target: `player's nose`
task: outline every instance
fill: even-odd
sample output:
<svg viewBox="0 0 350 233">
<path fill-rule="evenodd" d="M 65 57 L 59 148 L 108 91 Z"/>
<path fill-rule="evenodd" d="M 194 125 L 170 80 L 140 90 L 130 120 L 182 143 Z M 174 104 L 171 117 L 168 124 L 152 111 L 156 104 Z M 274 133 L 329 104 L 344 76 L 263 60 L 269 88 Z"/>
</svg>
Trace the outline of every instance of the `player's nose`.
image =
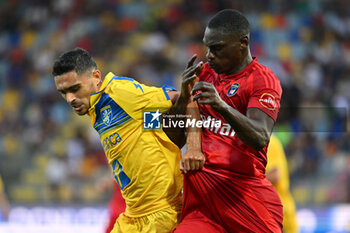
<svg viewBox="0 0 350 233">
<path fill-rule="evenodd" d="M 67 93 L 66 96 L 66 101 L 71 105 L 74 100 L 76 100 L 76 98 L 74 94 L 72 93 Z"/>
<path fill-rule="evenodd" d="M 215 57 L 214 54 L 209 50 L 211 49 L 208 49 L 206 54 L 206 58 L 209 60 L 215 59 L 213 58 Z"/>
</svg>

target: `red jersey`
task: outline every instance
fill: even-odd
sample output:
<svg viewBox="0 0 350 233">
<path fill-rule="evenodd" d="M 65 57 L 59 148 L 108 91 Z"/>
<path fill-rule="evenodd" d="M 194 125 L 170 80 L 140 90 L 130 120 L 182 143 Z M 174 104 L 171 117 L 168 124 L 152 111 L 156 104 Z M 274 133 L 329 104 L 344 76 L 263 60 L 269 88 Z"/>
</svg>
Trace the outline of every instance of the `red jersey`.
<svg viewBox="0 0 350 233">
<path fill-rule="evenodd" d="M 252 62 L 240 73 L 232 75 L 219 75 L 206 63 L 200 76 L 200 81 L 208 82 L 213 84 L 222 99 L 229 105 L 244 115 L 246 115 L 248 108 L 258 108 L 270 116 L 275 122 L 277 117 L 280 105 L 279 104 L 282 92 L 280 82 L 270 69 L 258 63 L 255 57 Z M 216 127 L 215 124 L 208 124 L 203 126 L 202 143 L 202 148 L 203 152 L 206 157 L 206 166 L 224 169 L 230 171 L 247 176 L 264 177 L 267 160 L 266 154 L 268 144 L 260 152 L 253 149 L 240 140 L 232 128 L 221 115 L 211 109 L 210 105 L 199 105 L 203 120 L 208 120 L 212 122 L 218 122 L 220 127 Z"/>
<path fill-rule="evenodd" d="M 108 205 L 109 217 L 107 226 L 105 230 L 105 233 L 110 233 L 112 230 L 117 219 L 121 213 L 125 211 L 126 206 L 125 201 L 122 196 L 121 191 L 119 187 L 116 182 L 113 182 L 114 188 L 113 194 Z"/>
<path fill-rule="evenodd" d="M 199 105 L 203 120 L 209 120 L 210 124 L 204 124 L 202 130 L 202 150 L 206 158 L 205 165 L 201 171 L 186 173 L 184 177 L 184 199 L 181 222 L 174 230 L 174 233 L 201 233 L 256 232 L 282 232 L 282 226 L 283 214 L 282 205 L 277 193 L 272 185 L 264 176 L 267 159 L 266 155 L 267 145 L 260 151 L 256 151 L 239 139 L 232 128 L 221 115 L 214 111 L 208 105 Z M 212 83 L 220 96 L 226 103 L 241 113 L 245 115 L 249 108 L 258 108 L 270 116 L 275 121 L 277 117 L 282 90 L 278 79 L 268 68 L 263 66 L 255 59 L 240 73 L 232 75 L 218 75 L 206 63 L 200 76 L 200 81 Z"/>
</svg>

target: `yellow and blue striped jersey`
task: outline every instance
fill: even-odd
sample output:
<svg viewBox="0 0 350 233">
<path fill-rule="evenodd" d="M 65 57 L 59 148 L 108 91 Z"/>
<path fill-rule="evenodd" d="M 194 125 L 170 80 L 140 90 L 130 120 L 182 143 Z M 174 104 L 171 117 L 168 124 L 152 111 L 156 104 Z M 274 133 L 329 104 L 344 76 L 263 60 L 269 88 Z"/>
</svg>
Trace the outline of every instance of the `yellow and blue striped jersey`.
<svg viewBox="0 0 350 233">
<path fill-rule="evenodd" d="M 179 169 L 179 165 L 181 157 L 181 153 L 179 149 L 167 136 L 163 130 L 143 130 L 143 111 L 149 111 L 158 110 L 163 113 L 168 111 L 172 105 L 172 103 L 167 93 L 170 89 L 166 87 L 161 88 L 151 87 L 141 84 L 131 78 L 119 77 L 109 73 L 104 79 L 99 91 L 91 95 L 90 101 L 91 105 L 89 112 L 93 126 L 98 132 L 109 163 L 112 167 L 115 178 L 122 191 L 122 194 L 126 202 L 126 209 L 125 214 L 130 217 L 138 217 L 149 214 L 168 207 L 181 205 L 182 198 L 181 193 L 183 179 Z"/>
</svg>

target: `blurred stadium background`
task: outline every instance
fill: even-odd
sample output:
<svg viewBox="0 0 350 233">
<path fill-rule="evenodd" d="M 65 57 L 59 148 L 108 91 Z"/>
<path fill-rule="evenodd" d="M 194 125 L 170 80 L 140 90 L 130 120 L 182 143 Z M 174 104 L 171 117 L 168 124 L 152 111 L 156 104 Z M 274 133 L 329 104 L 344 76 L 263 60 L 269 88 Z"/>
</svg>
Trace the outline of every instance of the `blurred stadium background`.
<svg viewBox="0 0 350 233">
<path fill-rule="evenodd" d="M 216 12 L 224 8 L 233 8 L 242 11 L 248 18 L 252 26 L 251 41 L 252 54 L 262 63 L 270 67 L 280 79 L 283 87 L 282 110 L 275 133 L 282 140 L 288 159 L 291 178 L 291 190 L 297 204 L 300 232 L 350 232 L 350 136 L 348 132 L 350 95 L 350 0 L 218 0 L 214 1 L 204 0 L 45 0 L 0 0 L 0 171 L 11 206 L 9 218 L 0 217 L 0 232 L 101 232 L 107 220 L 106 206 L 111 194 L 111 190 L 101 188 L 103 181 L 111 176 L 98 136 L 93 130 L 87 117 L 77 117 L 56 91 L 51 71 L 53 61 L 60 53 L 78 46 L 86 49 L 92 53 L 104 75 L 111 71 L 118 75 L 132 77 L 141 82 L 158 86 L 165 84 L 179 87 L 179 78 L 187 60 L 194 52 L 203 60 L 205 56 L 205 49 L 201 43 L 206 21 Z"/>
</svg>

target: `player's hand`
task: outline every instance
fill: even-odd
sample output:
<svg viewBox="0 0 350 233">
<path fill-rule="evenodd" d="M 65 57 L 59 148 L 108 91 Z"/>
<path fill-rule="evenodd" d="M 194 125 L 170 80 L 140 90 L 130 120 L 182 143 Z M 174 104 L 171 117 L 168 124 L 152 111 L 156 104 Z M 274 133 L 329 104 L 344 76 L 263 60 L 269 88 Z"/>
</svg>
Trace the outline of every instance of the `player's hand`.
<svg viewBox="0 0 350 233">
<path fill-rule="evenodd" d="M 205 157 L 201 151 L 193 150 L 188 150 L 182 157 L 182 159 L 180 163 L 180 170 L 186 173 L 189 171 L 193 171 L 201 169 L 204 165 L 205 161 Z"/>
<path fill-rule="evenodd" d="M 192 90 L 192 95 L 197 94 L 193 97 L 193 101 L 199 100 L 198 101 L 198 103 L 204 105 L 209 105 L 215 110 L 217 110 L 223 107 L 225 103 L 221 98 L 213 84 L 206 82 L 199 82 L 194 85 L 194 86 Z"/>
<path fill-rule="evenodd" d="M 188 61 L 188 63 L 183 73 L 182 74 L 181 93 L 181 97 L 187 100 L 191 95 L 191 90 L 193 86 L 194 80 L 198 79 L 199 76 L 202 71 L 203 67 L 203 62 L 200 62 L 196 65 L 194 65 L 194 63 L 197 57 L 196 53 L 195 55 L 191 56 L 193 57 Z"/>
</svg>

